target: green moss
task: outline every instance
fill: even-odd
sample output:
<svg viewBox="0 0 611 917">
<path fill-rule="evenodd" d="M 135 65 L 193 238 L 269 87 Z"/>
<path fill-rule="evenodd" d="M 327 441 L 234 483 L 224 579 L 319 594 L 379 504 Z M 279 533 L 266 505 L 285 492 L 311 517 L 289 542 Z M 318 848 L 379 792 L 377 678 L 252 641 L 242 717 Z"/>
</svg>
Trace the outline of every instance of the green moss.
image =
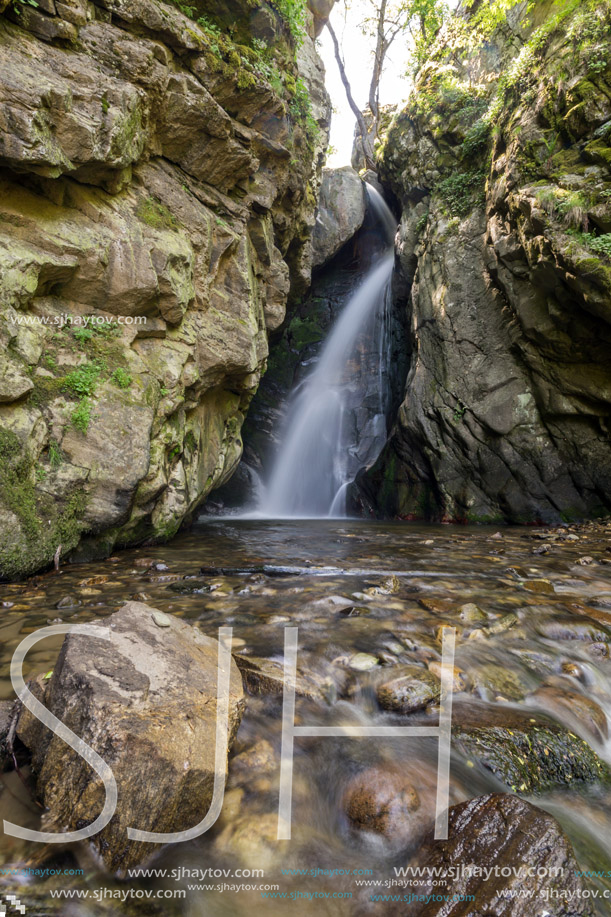
<svg viewBox="0 0 611 917">
<path fill-rule="evenodd" d="M 139 202 L 136 210 L 136 214 L 140 220 L 156 230 L 172 230 L 179 229 L 180 225 L 178 221 L 167 207 L 157 199 L 153 197 L 147 197 Z"/>
<path fill-rule="evenodd" d="M 91 420 L 91 414 L 92 408 L 91 403 L 88 398 L 83 398 L 76 407 L 75 407 L 70 416 L 70 421 L 73 427 L 84 435 L 88 432 L 89 425 Z"/>
<path fill-rule="evenodd" d="M 477 760 L 498 779 L 517 793 L 538 794 L 562 786 L 572 786 L 600 781 L 611 783 L 611 773 L 608 767 L 595 753 L 586 742 L 560 727 L 529 724 L 528 729 L 494 726 L 464 729 L 455 725 L 453 732 L 459 746 L 465 754 Z"/>
</svg>

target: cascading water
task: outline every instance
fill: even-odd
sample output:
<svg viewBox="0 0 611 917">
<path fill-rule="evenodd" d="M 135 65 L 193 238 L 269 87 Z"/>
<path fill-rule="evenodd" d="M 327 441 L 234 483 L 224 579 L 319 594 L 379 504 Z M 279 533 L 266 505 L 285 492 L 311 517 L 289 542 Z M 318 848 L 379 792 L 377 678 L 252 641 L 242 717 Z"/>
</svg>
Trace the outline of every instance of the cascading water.
<svg viewBox="0 0 611 917">
<path fill-rule="evenodd" d="M 360 469 L 370 464 L 378 455 L 386 439 L 386 419 L 389 407 L 388 358 L 390 347 L 390 307 L 396 221 L 379 193 L 367 185 L 368 201 L 382 239 L 381 253 L 357 290 L 353 293 L 328 337 L 315 369 L 292 396 L 288 410 L 289 418 L 259 512 L 268 518 L 346 516 L 346 488 Z"/>
</svg>

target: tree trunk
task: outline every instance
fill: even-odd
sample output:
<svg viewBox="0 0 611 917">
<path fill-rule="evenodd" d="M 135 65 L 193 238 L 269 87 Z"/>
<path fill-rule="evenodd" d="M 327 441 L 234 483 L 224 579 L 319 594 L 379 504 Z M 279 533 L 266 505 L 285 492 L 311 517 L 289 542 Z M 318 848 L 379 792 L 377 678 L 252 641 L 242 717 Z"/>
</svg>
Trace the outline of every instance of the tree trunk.
<svg viewBox="0 0 611 917">
<path fill-rule="evenodd" d="M 343 85 L 345 90 L 348 103 L 355 116 L 362 142 L 363 150 L 367 167 L 371 169 L 375 170 L 375 164 L 373 160 L 373 145 L 369 140 L 369 136 L 362 113 L 355 101 L 353 97 L 343 60 L 341 54 L 338 40 L 336 35 L 330 22 L 327 22 L 327 27 L 329 31 L 333 42 L 335 55 Z"/>
</svg>

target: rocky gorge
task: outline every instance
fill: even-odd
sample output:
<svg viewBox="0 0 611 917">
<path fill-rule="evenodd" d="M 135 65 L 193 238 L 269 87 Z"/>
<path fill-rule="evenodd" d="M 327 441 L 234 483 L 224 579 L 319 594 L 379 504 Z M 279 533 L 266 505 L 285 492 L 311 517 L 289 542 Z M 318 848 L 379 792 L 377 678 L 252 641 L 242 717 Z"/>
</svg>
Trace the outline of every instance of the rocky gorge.
<svg viewBox="0 0 611 917">
<path fill-rule="evenodd" d="M 432 42 L 405 107 L 384 109 L 374 171 L 360 170 L 358 140 L 352 166 L 325 168 L 331 108 L 316 43 L 333 3 L 254 0 L 0 0 L 0 352 L 0 810 L 0 905 L 43 917 L 268 915 L 299 907 L 308 917 L 395 914 L 429 917 L 605 917 L 611 892 L 611 679 L 611 564 L 609 402 L 611 11 L 609 0 L 463 0 Z M 338 430 L 313 421 L 303 453 L 309 465 L 328 443 L 346 452 L 346 510 L 325 498 L 322 512 L 264 513 L 266 486 L 295 412 L 339 397 Z M 9 827 L 52 832 L 87 830 L 107 807 L 110 785 L 104 765 L 114 774 L 118 807 L 88 839 L 38 843 Z M 445 751 L 435 732 L 451 711 L 446 838 L 435 831 Z M 278 811 L 286 780 L 286 708 L 298 729 L 292 738 L 291 840 Z M 23 668 L 31 695 L 78 743 L 44 725 L 16 679 L 14 652 L 30 642 Z M 327 387 L 299 400 L 330 353 L 340 355 Z M 383 291 L 363 295 L 387 262 Z M 289 639 L 297 641 L 295 675 L 289 676 Z M 328 350 L 339 329 L 353 344 Z M 449 633 L 455 646 L 449 670 L 443 665 Z M 84 758 L 81 737 L 98 758 Z"/>
</svg>

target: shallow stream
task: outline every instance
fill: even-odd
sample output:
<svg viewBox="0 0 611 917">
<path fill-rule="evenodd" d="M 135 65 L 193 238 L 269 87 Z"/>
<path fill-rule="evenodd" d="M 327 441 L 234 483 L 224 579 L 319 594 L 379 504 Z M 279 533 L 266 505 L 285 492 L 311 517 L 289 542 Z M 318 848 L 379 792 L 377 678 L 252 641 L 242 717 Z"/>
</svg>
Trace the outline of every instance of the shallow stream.
<svg viewBox="0 0 611 917">
<path fill-rule="evenodd" d="M 611 709 L 611 543 L 609 526 L 495 529 L 364 522 L 354 520 L 268 521 L 209 520 L 166 545 L 125 551 L 103 562 L 68 566 L 21 584 L 1 585 L 1 698 L 13 697 L 8 671 L 11 654 L 24 635 L 49 623 L 82 622 L 109 615 L 132 597 L 187 620 L 212 637 L 220 626 L 232 626 L 235 654 L 282 663 L 285 626 L 299 627 L 298 691 L 296 720 L 302 724 L 435 724 L 436 706 L 403 717 L 380 709 L 374 688 L 398 665 L 437 666 L 441 657 L 440 628 L 449 624 L 457 629 L 454 725 L 534 722 L 544 713 L 590 744 L 603 761 L 611 762 L 607 722 Z M 291 841 L 276 841 L 282 698 L 268 687 L 251 694 L 232 754 L 224 806 L 219 824 L 197 841 L 164 849 L 153 865 L 160 869 L 263 869 L 264 878 L 203 880 L 211 884 L 248 882 L 261 887 L 250 891 L 189 890 L 190 877 L 116 881 L 100 874 L 84 848 L 56 854 L 53 862 L 84 869 L 82 877 L 33 879 L 25 870 L 42 859 L 38 847 L 7 837 L 0 838 L 0 866 L 20 869 L 17 885 L 28 887 L 30 913 L 51 914 L 123 914 L 248 915 L 288 913 L 287 901 L 262 898 L 262 886 L 275 884 L 281 892 L 300 892 L 293 906 L 304 914 L 351 914 L 368 910 L 371 890 L 358 884 L 367 869 L 371 880 L 390 880 L 394 866 L 407 865 L 434 821 L 437 749 L 436 739 L 296 738 Z M 604 781 L 583 782 L 569 771 L 559 786 L 510 788 L 554 814 L 570 837 L 582 869 L 611 870 L 611 787 Z M 399 772 L 418 793 L 418 807 L 410 826 L 401 822 L 388 835 L 357 829 L 347 816 L 345 798 L 355 774 L 375 768 Z M 56 905 L 49 897 L 50 888 L 185 889 L 185 900 L 164 902 L 162 910 L 138 901 Z M 506 787 L 458 736 L 452 754 L 450 804 Z M 0 807 L 4 818 L 34 828 L 40 814 L 15 772 L 3 775 Z M 26 677 L 51 671 L 62 639 L 42 643 L 27 659 Z M 313 892 L 352 893 L 352 899 L 306 899 Z M 13 888 L 17 878 L 0 875 L 0 883 Z M 287 875 L 281 870 L 312 871 L 318 875 Z M 599 878 L 593 887 L 611 887 L 611 880 Z M 324 872 L 344 869 L 350 876 Z"/>
</svg>

